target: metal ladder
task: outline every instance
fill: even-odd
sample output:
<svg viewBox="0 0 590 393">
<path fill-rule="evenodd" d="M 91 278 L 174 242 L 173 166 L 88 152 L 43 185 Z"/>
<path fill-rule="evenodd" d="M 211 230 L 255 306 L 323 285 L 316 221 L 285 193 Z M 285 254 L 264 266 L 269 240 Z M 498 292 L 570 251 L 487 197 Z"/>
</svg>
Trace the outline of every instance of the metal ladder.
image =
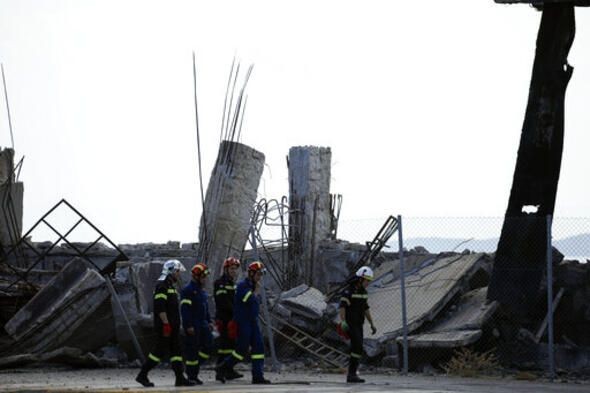
<svg viewBox="0 0 590 393">
<path fill-rule="evenodd" d="M 353 277 L 356 270 L 365 265 L 370 265 L 374 259 L 378 256 L 381 251 L 386 245 L 387 242 L 399 228 L 399 224 L 397 218 L 393 216 L 389 216 L 371 242 L 366 242 L 366 248 L 364 252 L 351 270 L 351 273 L 345 282 L 329 291 L 326 296 L 328 302 L 333 301 L 348 284 L 350 279 Z"/>
<path fill-rule="evenodd" d="M 346 368 L 349 356 L 346 354 L 322 342 L 289 323 L 285 320 L 275 315 L 271 315 L 273 319 L 284 327 L 281 329 L 276 328 L 274 322 L 271 326 L 272 330 L 295 345 L 318 358 L 324 362 L 338 368 Z M 261 319 L 262 323 L 266 324 L 265 320 Z"/>
</svg>

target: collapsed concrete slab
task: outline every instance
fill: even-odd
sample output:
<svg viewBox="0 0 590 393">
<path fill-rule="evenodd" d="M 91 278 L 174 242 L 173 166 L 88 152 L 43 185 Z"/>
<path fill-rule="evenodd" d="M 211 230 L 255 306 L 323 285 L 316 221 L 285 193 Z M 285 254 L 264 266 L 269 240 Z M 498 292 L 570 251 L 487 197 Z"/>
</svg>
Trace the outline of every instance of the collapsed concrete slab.
<svg viewBox="0 0 590 393">
<path fill-rule="evenodd" d="M 454 296 L 467 290 L 470 278 L 482 269 L 489 270 L 489 258 L 484 254 L 471 254 L 469 255 L 455 255 L 442 258 L 406 277 L 406 291 L 408 331 L 413 332 L 426 322 L 433 321 L 435 318 Z M 388 341 L 394 340 L 403 333 L 401 305 L 401 292 L 400 281 L 396 280 L 391 285 L 380 288 L 369 287 L 369 304 L 378 333 L 372 337 L 369 325 L 365 323 L 365 350 L 370 357 L 375 356 L 384 350 L 384 344 Z"/>
<path fill-rule="evenodd" d="M 226 257 L 240 255 L 246 243 L 250 227 L 250 221 L 257 195 L 258 186 L 263 172 L 265 159 L 264 154 L 246 145 L 237 142 L 223 141 L 220 146 L 217 160 L 209 181 L 199 232 L 200 255 L 208 265 L 212 273 L 216 276 L 220 274 L 222 268 L 222 264 Z M 209 283 L 207 288 L 211 289 L 213 283 Z"/>
<path fill-rule="evenodd" d="M 47 352 L 62 346 L 67 342 L 75 341 L 77 335 L 86 333 L 83 328 L 85 322 L 92 318 L 96 310 L 108 300 L 109 294 L 104 278 L 95 270 L 89 267 L 84 259 L 74 258 L 70 263 L 27 303 L 24 307 L 19 310 L 5 326 L 5 330 L 16 342 L 14 350 L 21 352 L 40 353 Z M 102 347 L 108 339 L 114 335 L 114 330 L 111 325 L 110 330 L 97 332 L 90 335 L 86 334 L 87 340 L 77 340 L 82 350 L 91 350 Z"/>
<path fill-rule="evenodd" d="M 374 279 L 372 285 L 374 287 L 384 287 L 393 283 L 394 281 L 399 280 L 401 273 L 399 256 L 396 254 L 394 260 L 384 262 L 376 268 L 374 270 Z M 404 264 L 406 275 L 410 274 L 434 262 L 441 257 L 434 254 L 404 254 Z"/>
<path fill-rule="evenodd" d="M 487 321 L 492 317 L 498 306 L 498 301 L 487 302 L 486 298 L 487 290 L 487 286 L 465 293 L 446 315 L 437 323 L 426 331 L 420 334 L 408 336 L 408 346 L 419 348 L 429 347 L 446 348 L 454 348 L 469 345 L 477 341 L 482 335 L 482 328 Z M 402 338 L 398 338 L 398 343 L 401 342 Z"/>
</svg>

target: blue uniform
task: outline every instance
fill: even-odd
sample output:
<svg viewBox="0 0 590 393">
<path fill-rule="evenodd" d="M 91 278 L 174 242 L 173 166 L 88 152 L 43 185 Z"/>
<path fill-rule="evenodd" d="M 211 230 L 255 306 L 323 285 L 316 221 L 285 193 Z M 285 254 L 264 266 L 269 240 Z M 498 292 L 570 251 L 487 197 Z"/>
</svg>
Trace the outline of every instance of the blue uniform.
<svg viewBox="0 0 590 393">
<path fill-rule="evenodd" d="M 208 295 L 198 282 L 192 281 L 181 290 L 181 306 L 182 324 L 186 334 L 185 344 L 186 362 L 186 371 L 189 379 L 196 379 L 199 371 L 200 365 L 209 359 L 212 347 L 212 334 L 210 328 L 211 319 L 208 307 Z M 190 335 L 187 331 L 190 327 L 194 329 L 194 335 Z"/>
<path fill-rule="evenodd" d="M 238 334 L 236 348 L 228 358 L 226 358 L 226 363 L 229 367 L 233 367 L 238 361 L 242 361 L 247 354 L 249 349 L 252 362 L 252 376 L 254 380 L 263 378 L 264 354 L 263 338 L 258 323 L 259 310 L 260 304 L 258 298 L 254 293 L 255 289 L 255 283 L 248 279 L 243 279 L 237 286 L 234 302 L 233 313 L 233 317 L 238 326 Z"/>
</svg>

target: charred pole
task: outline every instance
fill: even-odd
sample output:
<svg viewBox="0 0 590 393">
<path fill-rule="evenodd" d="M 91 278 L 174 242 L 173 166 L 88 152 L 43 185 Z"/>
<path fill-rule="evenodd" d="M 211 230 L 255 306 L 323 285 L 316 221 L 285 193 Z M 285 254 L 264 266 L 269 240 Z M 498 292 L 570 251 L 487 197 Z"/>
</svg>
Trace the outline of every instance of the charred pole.
<svg viewBox="0 0 590 393">
<path fill-rule="evenodd" d="M 536 43 L 536 51 L 529 92 L 528 102 L 523 125 L 511 192 L 496 254 L 494 268 L 488 292 L 488 299 L 499 301 L 507 313 L 517 320 L 526 320 L 528 311 L 538 299 L 541 281 L 545 270 L 547 233 L 547 216 L 553 216 L 561 164 L 564 135 L 564 105 L 566 89 L 573 71 L 567 60 L 568 54 L 574 39 L 575 31 L 574 5 L 590 5 L 590 1 L 555 0 L 551 1 L 495 0 L 499 3 L 528 3 L 543 11 Z M 526 206 L 536 206 L 536 212 L 527 212 Z"/>
</svg>

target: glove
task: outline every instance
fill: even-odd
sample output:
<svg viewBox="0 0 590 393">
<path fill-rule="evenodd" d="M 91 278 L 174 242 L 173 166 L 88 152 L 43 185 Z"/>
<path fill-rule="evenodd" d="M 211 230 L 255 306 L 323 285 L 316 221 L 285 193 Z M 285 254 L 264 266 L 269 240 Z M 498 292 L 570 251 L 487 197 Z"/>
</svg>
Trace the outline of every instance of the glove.
<svg viewBox="0 0 590 393">
<path fill-rule="evenodd" d="M 342 327 L 342 323 L 339 323 L 336 327 L 336 331 L 339 336 L 346 340 L 349 340 L 350 338 L 350 337 L 347 331 L 344 331 Z"/>
<path fill-rule="evenodd" d="M 230 320 L 227 326 L 228 336 L 229 339 L 233 340 L 237 339 L 238 335 L 238 327 L 237 323 L 233 320 Z"/>
<path fill-rule="evenodd" d="M 162 333 L 164 337 L 170 337 L 170 336 L 172 332 L 172 328 L 170 324 L 168 323 L 164 324 L 163 323 Z"/>
<path fill-rule="evenodd" d="M 377 329 L 372 323 L 371 327 L 371 331 L 372 335 L 375 335 L 377 331 Z"/>
<path fill-rule="evenodd" d="M 349 331 L 349 327 L 346 321 L 344 320 L 342 320 L 339 325 L 342 330 L 342 331 L 347 332 Z"/>
<path fill-rule="evenodd" d="M 186 329 L 186 333 L 189 335 L 194 335 L 195 333 L 195 331 L 193 327 L 190 327 Z"/>
</svg>

